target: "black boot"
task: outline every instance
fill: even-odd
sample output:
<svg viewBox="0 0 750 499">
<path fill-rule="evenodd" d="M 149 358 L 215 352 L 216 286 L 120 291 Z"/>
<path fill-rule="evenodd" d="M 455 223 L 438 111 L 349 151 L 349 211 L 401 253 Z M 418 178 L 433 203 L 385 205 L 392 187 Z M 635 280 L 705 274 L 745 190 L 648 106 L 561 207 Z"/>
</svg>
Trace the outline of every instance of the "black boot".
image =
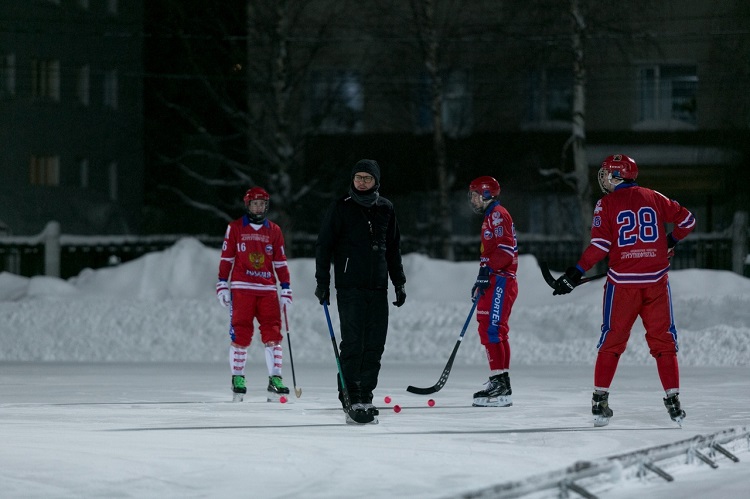
<svg viewBox="0 0 750 499">
<path fill-rule="evenodd" d="M 663 399 L 665 406 L 667 409 L 671 419 L 681 425 L 682 421 L 686 416 L 685 411 L 681 409 L 681 406 L 678 394 L 675 394 Z"/>
<path fill-rule="evenodd" d="M 483 389 L 473 394 L 473 406 L 478 407 L 507 407 L 512 406 L 511 392 L 509 384 L 509 377 L 507 372 L 500 374 L 491 376 Z"/>
<path fill-rule="evenodd" d="M 608 404 L 608 392 L 604 392 L 594 391 L 592 398 L 592 413 L 594 416 L 594 425 L 598 427 L 607 425 L 609 423 L 609 419 L 614 415 Z"/>
</svg>

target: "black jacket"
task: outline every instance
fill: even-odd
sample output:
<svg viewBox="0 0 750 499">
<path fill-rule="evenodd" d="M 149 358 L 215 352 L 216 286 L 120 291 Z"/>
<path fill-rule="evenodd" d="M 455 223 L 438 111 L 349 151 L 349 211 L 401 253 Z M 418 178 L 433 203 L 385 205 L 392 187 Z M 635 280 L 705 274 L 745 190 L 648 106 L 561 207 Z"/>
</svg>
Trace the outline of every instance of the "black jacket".
<svg viewBox="0 0 750 499">
<path fill-rule="evenodd" d="M 348 195 L 333 202 L 326 213 L 321 226 L 316 245 L 316 279 L 318 286 L 330 287 L 330 263 L 334 263 L 335 289 L 387 289 L 389 275 L 394 286 L 401 286 L 407 281 L 403 269 L 400 248 L 400 233 L 393 205 L 389 200 L 380 196 L 372 207 L 364 207 L 356 202 Z"/>
</svg>

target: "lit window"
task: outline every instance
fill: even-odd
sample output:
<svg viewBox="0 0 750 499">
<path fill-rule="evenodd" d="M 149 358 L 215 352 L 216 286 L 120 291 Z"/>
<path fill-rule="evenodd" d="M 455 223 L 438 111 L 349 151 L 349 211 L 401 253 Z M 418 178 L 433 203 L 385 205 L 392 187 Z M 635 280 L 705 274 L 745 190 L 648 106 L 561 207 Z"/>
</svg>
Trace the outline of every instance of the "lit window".
<svg viewBox="0 0 750 499">
<path fill-rule="evenodd" d="M 314 127 L 325 133 L 357 133 L 363 131 L 364 94 L 360 77 L 358 73 L 351 71 L 318 71 L 313 74 L 312 79 L 311 120 Z"/>
<path fill-rule="evenodd" d="M 30 162 L 30 185 L 58 186 L 60 178 L 59 169 L 59 156 L 32 156 Z"/>
<path fill-rule="evenodd" d="M 42 98 L 56 101 L 60 101 L 60 66 L 59 61 L 55 60 L 39 59 L 32 59 L 32 96 L 36 98 Z"/>
<path fill-rule="evenodd" d="M 697 120 L 696 97 L 698 85 L 697 67 L 693 65 L 655 65 L 639 68 L 639 121 L 644 122 L 650 121 L 661 122 L 676 121 L 694 125 Z"/>
<path fill-rule="evenodd" d="M 80 177 L 80 187 L 83 189 L 87 189 L 89 186 L 89 160 L 85 158 L 79 161 Z"/>
<path fill-rule="evenodd" d="M 118 167 L 117 162 L 111 162 L 109 165 L 109 194 L 110 200 L 115 201 L 118 199 Z"/>
<path fill-rule="evenodd" d="M 15 96 L 16 80 L 16 73 L 15 54 L 6 54 L 0 58 L 0 98 L 9 98 Z"/>
<path fill-rule="evenodd" d="M 442 101 L 441 118 L 444 132 L 451 137 L 465 136 L 470 133 L 473 125 L 473 114 L 470 76 L 468 71 L 462 70 L 454 70 L 441 75 L 442 85 Z M 417 93 L 417 133 L 427 133 L 433 131 L 432 101 L 433 99 L 432 78 L 424 72 L 420 78 Z"/>
<path fill-rule="evenodd" d="M 76 91 L 78 100 L 83 106 L 88 106 L 90 102 L 90 67 L 86 65 L 79 68 L 77 79 L 77 84 Z"/>
<path fill-rule="evenodd" d="M 529 72 L 527 81 L 528 97 L 527 104 L 526 121 L 530 123 L 555 122 L 571 122 L 572 116 L 573 76 L 571 69 L 561 68 L 541 68 Z"/>
<path fill-rule="evenodd" d="M 104 77 L 104 106 L 113 109 L 117 109 L 118 105 L 118 85 L 117 70 L 112 69 L 105 72 Z"/>
</svg>

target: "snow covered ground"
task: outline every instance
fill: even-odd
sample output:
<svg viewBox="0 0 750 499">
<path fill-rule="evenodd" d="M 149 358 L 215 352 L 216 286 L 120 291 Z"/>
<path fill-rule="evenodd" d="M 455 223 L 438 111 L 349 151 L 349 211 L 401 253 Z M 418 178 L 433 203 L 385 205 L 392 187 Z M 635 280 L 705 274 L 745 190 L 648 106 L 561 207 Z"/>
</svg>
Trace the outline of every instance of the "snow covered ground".
<svg viewBox="0 0 750 499">
<path fill-rule="evenodd" d="M 243 404 L 230 403 L 226 310 L 215 301 L 214 286 L 219 252 L 186 238 L 169 249 L 116 267 L 86 272 L 70 280 L 0 274 L 0 490 L 3 497 L 266 497 L 270 498 L 405 497 L 468 497 L 484 488 L 527 479 L 575 464 L 750 425 L 750 280 L 727 272 L 691 270 L 671 272 L 682 372 L 682 403 L 689 416 L 681 430 L 670 421 L 661 401 L 662 392 L 638 323 L 613 385 L 611 399 L 615 415 L 609 427 L 593 429 L 589 417 L 593 365 L 600 320 L 601 282 L 584 285 L 566 297 L 553 297 L 540 275 L 534 257 L 522 256 L 519 271 L 520 294 L 511 321 L 513 408 L 471 408 L 471 395 L 487 378 L 486 362 L 472 320 L 446 387 L 434 395 L 435 407 L 427 407 L 427 397 L 406 393 L 406 385 L 429 386 L 438 378 L 470 309 L 469 293 L 478 267 L 473 263 L 451 263 L 406 254 L 407 302 L 403 308 L 391 308 L 391 327 L 376 399 L 383 408 L 380 425 L 344 426 L 335 391 L 335 363 L 325 317 L 314 296 L 314 261 L 305 259 L 290 261 L 295 303 L 289 317 L 297 383 L 303 395 L 284 404 L 265 402 L 266 373 L 261 348 L 251 345 L 248 374 L 249 395 Z M 645 481 L 618 477 L 598 484 L 596 492 L 612 497 L 738 497 L 746 491 L 750 457 L 747 441 L 738 443 L 739 464 L 720 457 L 717 471 L 696 462 L 669 470 L 677 478 L 671 484 L 652 476 Z M 287 349 L 284 378 L 291 387 L 292 379 Z M 338 337 L 336 306 L 330 308 Z M 396 403 L 404 409 L 398 414 L 390 409 Z"/>
</svg>

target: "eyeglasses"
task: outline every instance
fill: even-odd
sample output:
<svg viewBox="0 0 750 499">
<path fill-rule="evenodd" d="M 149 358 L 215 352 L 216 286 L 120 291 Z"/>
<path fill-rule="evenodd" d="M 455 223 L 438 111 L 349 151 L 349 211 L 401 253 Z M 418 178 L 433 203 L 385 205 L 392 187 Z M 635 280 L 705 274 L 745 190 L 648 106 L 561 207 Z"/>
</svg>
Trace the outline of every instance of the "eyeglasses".
<svg viewBox="0 0 750 499">
<path fill-rule="evenodd" d="M 375 177 L 369 175 L 365 176 L 359 175 L 355 175 L 354 177 L 354 181 L 357 182 L 369 183 L 373 181 Z"/>
</svg>

